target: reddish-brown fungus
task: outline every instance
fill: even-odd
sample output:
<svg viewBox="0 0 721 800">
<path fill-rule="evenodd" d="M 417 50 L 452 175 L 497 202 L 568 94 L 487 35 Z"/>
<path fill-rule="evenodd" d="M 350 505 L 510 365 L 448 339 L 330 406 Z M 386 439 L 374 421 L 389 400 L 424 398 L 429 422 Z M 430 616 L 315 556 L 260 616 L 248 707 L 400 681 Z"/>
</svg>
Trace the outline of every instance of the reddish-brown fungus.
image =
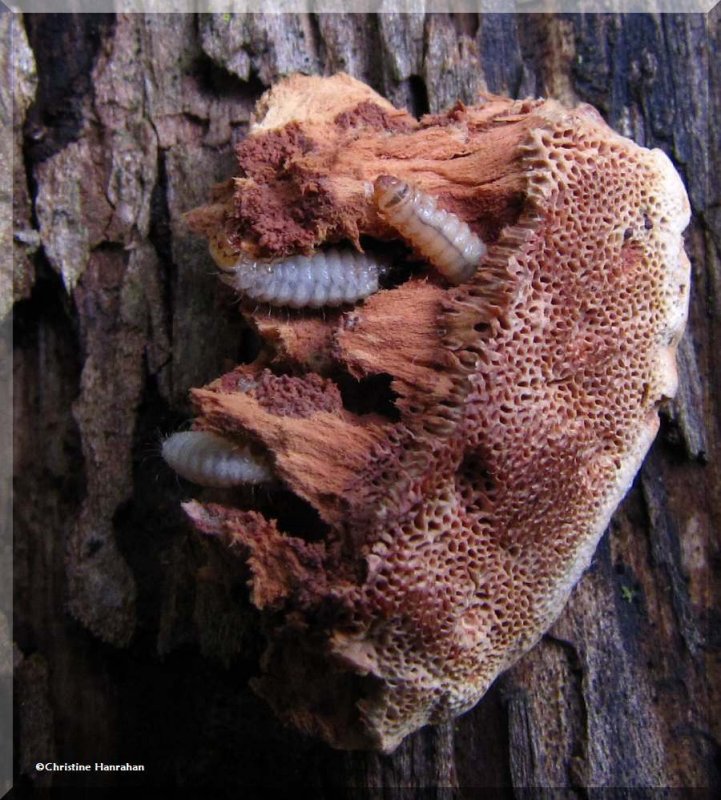
<svg viewBox="0 0 721 800">
<path fill-rule="evenodd" d="M 417 121 L 349 77 L 313 78 L 294 76 L 277 85 L 261 100 L 250 136 L 238 146 L 240 177 L 211 205 L 190 214 L 192 228 L 208 237 L 221 265 L 243 256 L 275 259 L 345 240 L 359 248 L 362 236 L 390 242 L 398 237 L 372 201 L 374 179 L 388 173 L 434 197 L 488 244 L 483 266 L 467 283 L 451 289 L 430 272 L 409 271 L 407 280 L 373 295 L 348 312 L 251 315 L 270 348 L 263 367 L 249 366 L 193 393 L 201 426 L 231 436 L 247 435 L 271 454 L 274 475 L 316 512 L 325 535 L 285 535 L 263 514 L 192 502 L 185 508 L 200 530 L 215 534 L 249 560 L 253 601 L 267 616 L 268 643 L 256 687 L 282 718 L 338 747 L 375 747 L 389 752 L 411 731 L 471 708 L 496 676 L 529 648 L 555 619 L 586 566 L 610 516 L 628 488 L 658 428 L 658 404 L 676 391 L 675 351 L 686 317 L 689 271 L 681 236 L 690 215 L 685 191 L 669 160 L 614 133 L 589 106 L 568 110 L 553 101 L 516 101 L 488 96 L 479 104 Z M 350 380 L 388 379 L 387 408 L 353 409 L 338 389 L 342 374 Z"/>
</svg>

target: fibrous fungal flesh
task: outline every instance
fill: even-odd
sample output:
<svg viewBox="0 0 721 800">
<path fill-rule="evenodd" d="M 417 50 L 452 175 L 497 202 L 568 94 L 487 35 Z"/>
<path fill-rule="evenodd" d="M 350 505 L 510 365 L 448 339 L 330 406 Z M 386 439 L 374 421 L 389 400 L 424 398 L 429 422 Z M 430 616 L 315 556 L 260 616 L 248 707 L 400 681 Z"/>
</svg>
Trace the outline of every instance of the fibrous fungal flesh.
<svg viewBox="0 0 721 800">
<path fill-rule="evenodd" d="M 222 488 L 268 482 L 272 480 L 272 472 L 266 459 L 258 455 L 248 444 L 242 444 L 209 431 L 185 431 L 175 433 L 166 438 L 162 444 L 161 453 L 167 464 L 178 474 L 187 480 L 202 486 Z"/>
<path fill-rule="evenodd" d="M 370 240 L 434 256 L 409 234 L 407 221 L 397 225 L 369 189 L 382 175 L 392 175 L 468 225 L 487 249 L 477 270 L 464 270 L 456 287 L 434 274 L 438 262 L 368 296 L 363 303 L 343 311 L 291 315 L 252 309 L 246 312 L 267 344 L 262 357 L 191 393 L 199 426 L 232 438 L 245 436 L 265 449 L 283 492 L 312 512 L 289 528 L 283 516 L 244 506 L 191 502 L 184 507 L 198 528 L 248 561 L 251 600 L 262 616 L 267 645 L 254 687 L 284 720 L 339 747 L 393 750 L 405 736 L 425 724 L 446 720 L 474 706 L 497 675 L 531 647 L 557 617 L 656 434 L 659 404 L 676 392 L 675 351 L 685 323 L 690 274 L 681 236 L 690 216 L 686 193 L 668 157 L 615 134 L 589 105 L 569 110 L 552 100 L 515 101 L 494 96 L 417 120 L 345 75 L 328 78 L 292 76 L 271 89 L 260 101 L 249 136 L 237 146 L 238 177 L 216 189 L 211 203 L 187 215 L 192 229 L 206 236 L 219 265 L 247 259 L 280 259 L 345 242 L 359 250 Z"/>
<path fill-rule="evenodd" d="M 231 267 L 219 266 L 222 280 L 239 293 L 250 300 L 277 306 L 285 306 L 293 308 L 313 308 L 332 307 L 354 303 L 378 291 L 380 275 L 385 266 L 374 256 L 349 249 L 333 248 L 307 256 L 302 254 L 276 260 L 249 260 L 241 258 Z"/>
<path fill-rule="evenodd" d="M 470 226 L 456 215 L 438 207 L 434 197 L 411 187 L 408 183 L 387 175 L 377 177 L 374 186 L 374 198 L 380 212 L 393 227 L 428 260 L 430 264 L 452 284 L 458 284 L 468 281 L 473 277 L 486 250 L 483 240 L 471 231 Z"/>
</svg>

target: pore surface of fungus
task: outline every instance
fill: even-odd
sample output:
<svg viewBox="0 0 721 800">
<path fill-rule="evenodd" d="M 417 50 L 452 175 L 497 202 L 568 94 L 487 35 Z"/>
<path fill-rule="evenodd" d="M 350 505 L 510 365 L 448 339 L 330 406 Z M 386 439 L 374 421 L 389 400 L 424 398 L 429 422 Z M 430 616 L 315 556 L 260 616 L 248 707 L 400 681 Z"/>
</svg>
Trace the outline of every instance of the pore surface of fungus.
<svg viewBox="0 0 721 800">
<path fill-rule="evenodd" d="M 267 345 L 263 357 L 193 392 L 198 428 L 250 442 L 266 454 L 276 481 L 313 509 L 316 523 L 292 532 L 248 505 L 190 502 L 185 508 L 199 529 L 232 546 L 250 567 L 251 600 L 264 614 L 268 643 L 255 687 L 284 719 L 338 747 L 374 747 L 390 752 L 410 731 L 470 709 L 497 675 L 530 647 L 557 616 L 656 434 L 659 403 L 676 392 L 675 350 L 686 319 L 689 273 L 681 235 L 690 215 L 685 191 L 668 158 L 615 134 L 589 106 L 568 110 L 553 101 L 514 101 L 492 96 L 418 121 L 345 75 L 328 78 L 291 77 L 273 88 L 260 102 L 251 135 L 238 146 L 239 178 L 216 189 L 212 203 L 188 215 L 192 229 L 207 236 L 222 268 L 241 259 L 277 259 L 344 242 L 359 249 L 383 246 L 401 267 L 400 276 L 352 308 L 280 313 L 248 304 L 247 311 Z M 435 207 L 457 215 L 488 247 L 474 275 L 456 287 L 422 263 L 411 242 L 405 247 L 374 202 L 373 182 L 387 174 L 435 198 Z"/>
</svg>

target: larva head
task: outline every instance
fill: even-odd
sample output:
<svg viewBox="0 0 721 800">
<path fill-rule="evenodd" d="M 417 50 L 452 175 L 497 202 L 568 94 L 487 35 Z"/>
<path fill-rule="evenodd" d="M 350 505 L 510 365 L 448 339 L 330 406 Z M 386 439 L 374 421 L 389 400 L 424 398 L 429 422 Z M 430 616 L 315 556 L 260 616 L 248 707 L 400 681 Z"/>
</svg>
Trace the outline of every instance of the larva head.
<svg viewBox="0 0 721 800">
<path fill-rule="evenodd" d="M 379 211 L 383 213 L 387 210 L 399 205 L 410 196 L 410 188 L 408 184 L 395 177 L 388 175 L 380 175 L 374 182 L 374 200 Z"/>
<path fill-rule="evenodd" d="M 215 262 L 218 277 L 222 283 L 235 290 L 238 275 L 244 264 L 250 263 L 236 256 L 235 259 L 223 257 L 223 254 L 213 250 L 211 245 L 211 254 Z"/>
<path fill-rule="evenodd" d="M 282 718 L 338 747 L 368 746 L 390 751 L 411 731 L 470 709 L 497 675 L 533 644 L 556 618 L 644 457 L 658 426 L 658 404 L 675 391 L 675 349 L 685 321 L 690 273 L 681 235 L 689 217 L 688 198 L 668 158 L 617 135 L 588 109 L 566 110 L 550 100 L 523 104 L 497 98 L 398 133 L 380 113 L 345 105 L 347 80 L 322 93 L 322 125 L 313 122 L 314 80 L 295 80 L 274 91 L 273 132 L 260 132 L 244 152 L 246 174 L 253 154 L 267 153 L 256 188 L 259 195 L 270 182 L 288 198 L 288 181 L 298 179 L 297 196 L 320 184 L 333 187 L 335 200 L 322 225 L 292 232 L 293 220 L 310 218 L 302 203 L 293 207 L 282 233 L 327 232 L 353 208 L 356 233 L 388 236 L 364 190 L 372 179 L 378 210 L 403 201 L 402 182 L 381 174 L 402 158 L 416 194 L 447 181 L 448 211 L 473 221 L 488 243 L 488 252 L 474 277 L 454 288 L 414 275 L 404 284 L 374 294 L 349 313 L 290 321 L 257 314 L 256 325 L 275 350 L 265 363 L 281 375 L 255 366 L 239 369 L 194 394 L 200 416 L 213 430 L 248 433 L 272 454 L 275 475 L 315 514 L 307 530 L 281 531 L 271 515 L 196 504 L 187 510 L 201 530 L 216 534 L 248 557 L 254 604 L 266 614 L 268 643 L 257 688 Z M 350 402 L 348 385 L 384 387 L 378 403 Z M 285 112 L 284 164 L 277 165 L 279 129 Z M 246 227 L 269 223 L 248 205 Z M 337 97 L 336 115 L 328 113 L 328 96 Z"/>
<path fill-rule="evenodd" d="M 210 253 L 218 269 L 222 271 L 233 271 L 239 259 L 239 253 L 231 246 L 222 230 L 209 238 L 208 244 Z"/>
</svg>

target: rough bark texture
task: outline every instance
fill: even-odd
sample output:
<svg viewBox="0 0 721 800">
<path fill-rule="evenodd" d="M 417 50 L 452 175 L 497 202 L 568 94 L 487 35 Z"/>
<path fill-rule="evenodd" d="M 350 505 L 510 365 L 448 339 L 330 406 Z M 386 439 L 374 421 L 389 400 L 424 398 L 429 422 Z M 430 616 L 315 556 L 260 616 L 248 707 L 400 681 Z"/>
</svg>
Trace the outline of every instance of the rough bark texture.
<svg viewBox="0 0 721 800">
<path fill-rule="evenodd" d="M 12 29 L 15 125 L 15 294 L 15 611 L 18 784 L 55 786 L 132 785 L 307 787 L 318 797 L 382 795 L 384 789 L 429 790 L 429 796 L 473 796 L 473 789 L 536 787 L 717 787 L 721 782 L 718 612 L 721 511 L 721 220 L 717 182 L 721 153 L 709 125 L 721 112 L 718 9 L 708 16 L 336 15 L 301 16 L 31 16 L 2 23 Z M 233 145 L 243 138 L 256 98 L 278 77 L 296 70 L 326 74 L 343 69 L 415 114 L 438 111 L 483 89 L 518 97 L 536 94 L 595 104 L 611 126 L 642 144 L 665 149 L 686 181 L 694 215 L 686 236 L 694 280 L 688 329 L 680 351 L 681 392 L 664 417 L 661 434 L 564 613 L 539 645 L 495 685 L 477 707 L 452 725 L 428 728 L 406 740 L 393 756 L 337 752 L 283 729 L 248 687 L 261 647 L 240 567 L 200 540 L 180 514 L 181 489 L 158 460 L 158 433 L 175 430 L 189 414 L 187 393 L 254 355 L 254 338 L 213 278 L 205 244 L 188 231 L 181 214 L 206 201 L 210 186 L 234 173 Z M 144 763 L 145 774 L 61 774 L 39 777 L 31 765 L 52 758 L 64 762 Z"/>
</svg>

